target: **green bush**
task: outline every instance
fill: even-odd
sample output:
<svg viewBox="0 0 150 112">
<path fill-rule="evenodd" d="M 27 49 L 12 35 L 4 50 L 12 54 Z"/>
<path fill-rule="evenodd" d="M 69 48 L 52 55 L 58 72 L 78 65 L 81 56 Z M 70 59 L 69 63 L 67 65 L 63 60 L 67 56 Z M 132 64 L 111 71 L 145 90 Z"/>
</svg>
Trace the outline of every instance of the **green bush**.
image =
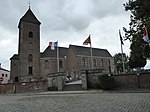
<svg viewBox="0 0 150 112">
<path fill-rule="evenodd" d="M 58 88 L 54 86 L 50 87 L 48 87 L 47 90 L 50 91 L 58 91 Z"/>
<path fill-rule="evenodd" d="M 112 89 L 114 86 L 114 78 L 110 76 L 107 75 L 109 74 L 99 74 L 98 76 L 99 86 L 103 89 Z"/>
</svg>

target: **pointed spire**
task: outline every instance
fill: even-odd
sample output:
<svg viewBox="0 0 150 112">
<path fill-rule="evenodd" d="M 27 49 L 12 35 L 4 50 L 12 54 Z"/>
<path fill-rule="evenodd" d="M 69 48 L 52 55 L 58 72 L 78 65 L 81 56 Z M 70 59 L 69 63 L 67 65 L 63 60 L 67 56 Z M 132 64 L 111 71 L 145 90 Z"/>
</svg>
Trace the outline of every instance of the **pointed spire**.
<svg viewBox="0 0 150 112">
<path fill-rule="evenodd" d="M 30 6 L 28 10 L 24 15 L 23 17 L 22 15 L 22 19 L 21 17 L 18 27 L 19 28 L 22 21 L 25 22 L 36 24 L 40 25 L 41 23 L 40 22 L 33 13 L 30 8 Z"/>
</svg>

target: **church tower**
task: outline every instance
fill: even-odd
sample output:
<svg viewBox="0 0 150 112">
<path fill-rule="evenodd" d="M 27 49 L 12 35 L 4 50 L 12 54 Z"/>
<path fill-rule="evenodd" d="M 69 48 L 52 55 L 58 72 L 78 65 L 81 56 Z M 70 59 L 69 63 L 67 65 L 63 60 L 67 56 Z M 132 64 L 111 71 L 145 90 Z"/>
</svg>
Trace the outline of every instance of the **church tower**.
<svg viewBox="0 0 150 112">
<path fill-rule="evenodd" d="M 19 60 L 18 64 L 19 64 L 18 70 L 18 74 L 20 78 L 20 81 L 29 80 L 34 79 L 38 79 L 36 78 L 40 77 L 40 24 L 41 24 L 40 22 L 33 13 L 29 7 L 28 11 L 26 12 L 24 16 L 20 19 L 18 27 L 19 29 L 19 37 L 18 54 Z"/>
</svg>

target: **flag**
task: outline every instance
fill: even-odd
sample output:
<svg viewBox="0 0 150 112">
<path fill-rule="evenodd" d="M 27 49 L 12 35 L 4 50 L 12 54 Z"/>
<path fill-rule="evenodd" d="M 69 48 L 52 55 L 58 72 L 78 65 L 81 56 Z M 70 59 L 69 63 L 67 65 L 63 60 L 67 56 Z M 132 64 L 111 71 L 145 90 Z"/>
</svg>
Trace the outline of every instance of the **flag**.
<svg viewBox="0 0 150 112">
<path fill-rule="evenodd" d="M 119 29 L 119 33 L 121 44 L 124 45 L 123 41 L 120 30 Z"/>
<path fill-rule="evenodd" d="M 146 27 L 144 27 L 144 31 L 143 36 L 144 41 L 147 42 L 149 41 L 148 32 Z"/>
<path fill-rule="evenodd" d="M 56 42 L 49 42 L 49 46 L 51 50 L 57 50 L 58 46 L 58 43 Z"/>
<path fill-rule="evenodd" d="M 91 44 L 90 34 L 89 37 L 82 43 L 85 45 Z"/>
</svg>

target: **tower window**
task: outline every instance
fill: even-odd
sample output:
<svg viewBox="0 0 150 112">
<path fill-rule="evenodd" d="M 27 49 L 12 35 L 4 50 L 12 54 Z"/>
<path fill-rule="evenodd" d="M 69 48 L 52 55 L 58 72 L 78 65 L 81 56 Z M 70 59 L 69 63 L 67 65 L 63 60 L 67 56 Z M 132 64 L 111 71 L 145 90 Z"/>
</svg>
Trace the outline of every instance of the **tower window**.
<svg viewBox="0 0 150 112">
<path fill-rule="evenodd" d="M 15 83 L 16 82 L 20 81 L 19 80 L 17 76 L 15 77 L 14 78 Z"/>
<path fill-rule="evenodd" d="M 28 74 L 31 75 L 33 74 L 33 67 L 28 67 Z"/>
<path fill-rule="evenodd" d="M 33 56 L 34 55 L 30 54 L 28 56 L 28 62 L 33 62 Z"/>
<path fill-rule="evenodd" d="M 29 33 L 29 38 L 33 38 L 33 32 L 31 30 Z"/>
</svg>

